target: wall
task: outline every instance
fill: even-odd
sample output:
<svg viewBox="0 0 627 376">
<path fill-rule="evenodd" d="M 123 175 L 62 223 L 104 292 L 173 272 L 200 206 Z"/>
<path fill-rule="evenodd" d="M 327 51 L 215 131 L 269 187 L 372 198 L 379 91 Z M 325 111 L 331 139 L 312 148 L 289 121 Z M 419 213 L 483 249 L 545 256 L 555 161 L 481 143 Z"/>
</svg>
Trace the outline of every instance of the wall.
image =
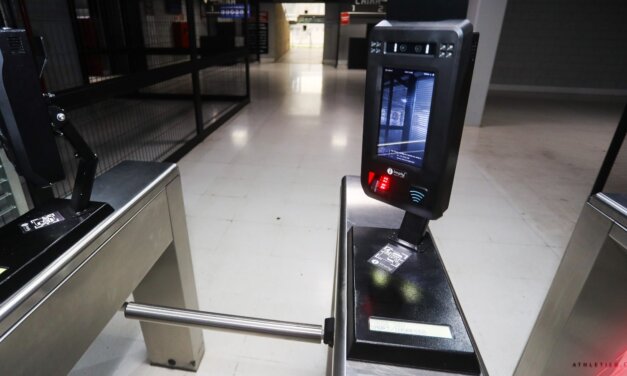
<svg viewBox="0 0 627 376">
<path fill-rule="evenodd" d="M 492 88 L 527 91 L 606 94 L 613 95 L 627 95 L 627 2 L 623 0 L 509 0 L 506 12 L 492 78 Z"/>
<path fill-rule="evenodd" d="M 348 25 L 340 25 L 340 31 L 338 61 L 338 67 L 347 68 L 348 59 L 349 45 L 350 38 L 365 38 L 367 30 L 367 24 L 350 24 Z"/>
<path fill-rule="evenodd" d="M 474 25 L 474 31 L 480 33 L 479 42 L 465 119 L 465 125 L 480 126 L 481 124 L 495 59 L 507 4 L 507 0 L 470 0 L 468 6 L 468 18 Z"/>
<path fill-rule="evenodd" d="M 340 9 L 340 5 L 336 3 L 327 3 L 325 7 L 324 41 L 323 58 L 323 64 L 331 65 L 335 66 L 337 59 L 338 36 L 340 25 L 339 26 Z"/>
<path fill-rule="evenodd" d="M 281 4 L 265 3 L 260 3 L 260 11 L 268 11 L 268 17 L 269 27 L 268 34 L 268 54 L 261 54 L 261 62 L 274 62 L 278 60 L 289 50 L 290 42 L 290 37 L 289 24 L 287 21 L 285 13 Z"/>
<path fill-rule="evenodd" d="M 144 43 L 146 48 L 173 48 L 175 44 L 172 29 L 172 22 L 186 22 L 187 18 L 186 5 L 185 0 L 181 1 L 182 13 L 177 15 L 167 13 L 165 7 L 165 1 L 151 0 L 142 0 L 139 5 L 142 22 L 142 26 Z M 148 68 L 154 68 L 189 60 L 189 56 L 173 55 L 150 55 L 146 57 Z M 194 13 L 200 13 L 197 6 Z"/>
<path fill-rule="evenodd" d="M 275 4 L 275 22 L 274 26 L 275 44 L 275 59 L 277 60 L 281 58 L 285 53 L 289 51 L 290 45 L 290 29 L 282 4 Z"/>
</svg>

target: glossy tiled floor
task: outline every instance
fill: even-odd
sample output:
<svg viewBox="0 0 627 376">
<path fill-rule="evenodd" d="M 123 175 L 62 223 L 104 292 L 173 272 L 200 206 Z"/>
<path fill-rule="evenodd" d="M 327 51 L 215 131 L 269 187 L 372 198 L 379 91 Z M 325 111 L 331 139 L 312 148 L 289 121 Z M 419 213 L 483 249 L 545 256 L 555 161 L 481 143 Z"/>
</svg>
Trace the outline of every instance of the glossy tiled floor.
<svg viewBox="0 0 627 376">
<path fill-rule="evenodd" d="M 279 63 L 252 67 L 253 102 L 180 161 L 200 306 L 203 310 L 319 324 L 330 313 L 339 198 L 340 177 L 359 172 L 364 81 L 363 71 L 338 70 L 318 65 Z M 450 208 L 443 218 L 431 224 L 443 258 L 491 375 L 509 375 L 513 371 L 584 200 L 587 195 L 619 115 L 620 105 L 491 98 L 487 107 L 484 128 L 466 128 Z M 327 353 L 324 346 L 205 331 L 206 354 L 200 368 L 200 375 L 325 375 Z M 138 323 L 116 316 L 74 368 L 73 375 L 171 375 L 188 373 L 149 366 Z"/>
</svg>

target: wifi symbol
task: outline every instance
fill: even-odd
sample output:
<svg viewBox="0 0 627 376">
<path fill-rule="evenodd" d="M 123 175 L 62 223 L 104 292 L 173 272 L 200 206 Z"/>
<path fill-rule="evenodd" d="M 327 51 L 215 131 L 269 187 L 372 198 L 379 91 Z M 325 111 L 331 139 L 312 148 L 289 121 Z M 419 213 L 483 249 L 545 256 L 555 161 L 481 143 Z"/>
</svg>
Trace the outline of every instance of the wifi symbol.
<svg viewBox="0 0 627 376">
<path fill-rule="evenodd" d="M 425 193 L 417 190 L 412 190 L 414 189 L 410 190 L 410 195 L 413 202 L 417 204 L 421 202 L 424 198 L 425 197 Z"/>
</svg>

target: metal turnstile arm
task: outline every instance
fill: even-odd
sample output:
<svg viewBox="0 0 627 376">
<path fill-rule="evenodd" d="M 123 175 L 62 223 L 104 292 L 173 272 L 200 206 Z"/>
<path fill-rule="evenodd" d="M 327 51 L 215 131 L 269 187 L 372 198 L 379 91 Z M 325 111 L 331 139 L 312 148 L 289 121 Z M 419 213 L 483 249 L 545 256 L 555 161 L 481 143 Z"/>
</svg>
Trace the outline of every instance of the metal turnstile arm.
<svg viewBox="0 0 627 376">
<path fill-rule="evenodd" d="M 286 339 L 317 343 L 322 343 L 324 338 L 324 331 L 321 325 L 306 324 L 263 319 L 191 310 L 150 305 L 128 302 L 122 308 L 126 318 L 147 322 L 178 326 L 195 327 L 206 329 L 220 329 L 251 333 Z"/>
</svg>

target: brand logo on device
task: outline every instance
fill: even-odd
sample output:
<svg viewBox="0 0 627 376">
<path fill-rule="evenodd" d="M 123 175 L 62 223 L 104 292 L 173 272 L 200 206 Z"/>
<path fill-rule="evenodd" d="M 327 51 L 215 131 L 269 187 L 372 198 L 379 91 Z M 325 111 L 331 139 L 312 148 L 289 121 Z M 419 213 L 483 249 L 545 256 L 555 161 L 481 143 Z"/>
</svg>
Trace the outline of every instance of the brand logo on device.
<svg viewBox="0 0 627 376">
<path fill-rule="evenodd" d="M 402 178 L 404 179 L 406 177 L 407 173 L 408 172 L 397 170 L 391 167 L 387 169 L 388 176 L 389 175 Z"/>
</svg>

